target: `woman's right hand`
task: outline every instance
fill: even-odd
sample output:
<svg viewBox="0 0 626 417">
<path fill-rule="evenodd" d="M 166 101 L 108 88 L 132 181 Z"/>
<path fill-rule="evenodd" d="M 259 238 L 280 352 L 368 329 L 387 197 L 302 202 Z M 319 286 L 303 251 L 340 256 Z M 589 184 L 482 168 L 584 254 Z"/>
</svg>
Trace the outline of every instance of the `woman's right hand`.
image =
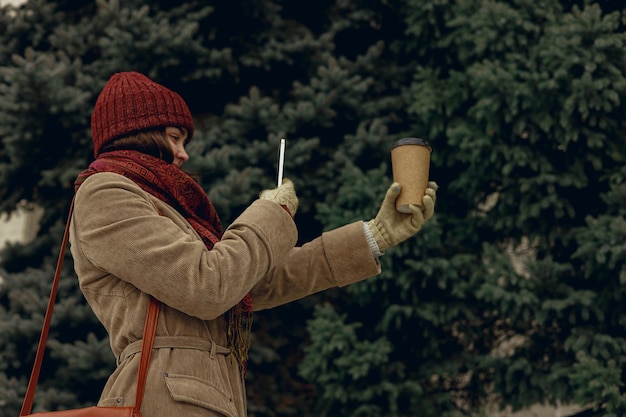
<svg viewBox="0 0 626 417">
<path fill-rule="evenodd" d="M 296 195 L 294 186 L 292 181 L 288 179 L 284 179 L 282 183 L 279 187 L 269 190 L 265 190 L 260 193 L 259 198 L 263 200 L 267 200 L 272 201 L 280 205 L 293 217 L 295 216 L 298 206 L 298 199 Z"/>
</svg>

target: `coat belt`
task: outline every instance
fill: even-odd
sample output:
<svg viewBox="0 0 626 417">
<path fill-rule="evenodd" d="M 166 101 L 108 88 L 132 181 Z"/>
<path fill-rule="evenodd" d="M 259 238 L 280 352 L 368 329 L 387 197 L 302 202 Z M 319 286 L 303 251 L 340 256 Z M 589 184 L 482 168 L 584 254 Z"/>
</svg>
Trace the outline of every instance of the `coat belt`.
<svg viewBox="0 0 626 417">
<path fill-rule="evenodd" d="M 156 336 L 153 345 L 153 349 L 160 349 L 164 348 L 177 349 L 193 349 L 211 352 L 211 358 L 218 354 L 226 356 L 230 354 L 231 350 L 225 347 L 217 345 L 215 342 L 195 337 L 183 336 Z M 118 366 L 130 356 L 135 354 L 141 352 L 142 343 L 142 339 L 140 339 L 127 345 L 120 354 L 117 359 L 117 364 Z"/>
</svg>

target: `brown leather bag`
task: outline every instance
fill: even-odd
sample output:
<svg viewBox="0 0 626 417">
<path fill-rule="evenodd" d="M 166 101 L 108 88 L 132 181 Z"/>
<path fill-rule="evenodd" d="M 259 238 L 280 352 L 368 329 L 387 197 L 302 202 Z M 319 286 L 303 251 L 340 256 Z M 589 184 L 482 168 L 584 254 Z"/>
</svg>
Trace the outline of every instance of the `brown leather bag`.
<svg viewBox="0 0 626 417">
<path fill-rule="evenodd" d="M 57 263 L 55 274 L 36 355 L 34 365 L 19 417 L 33 416 L 40 417 L 141 417 L 140 410 L 145 389 L 145 383 L 151 356 L 160 306 L 160 302 L 151 297 L 146 317 L 142 345 L 135 403 L 135 406 L 117 407 L 107 407 L 93 406 L 79 409 L 45 412 L 31 414 L 32 407 L 43 358 L 56 295 L 65 251 L 69 236 L 69 229 L 74 200 L 70 207 L 64 235 Z"/>
</svg>

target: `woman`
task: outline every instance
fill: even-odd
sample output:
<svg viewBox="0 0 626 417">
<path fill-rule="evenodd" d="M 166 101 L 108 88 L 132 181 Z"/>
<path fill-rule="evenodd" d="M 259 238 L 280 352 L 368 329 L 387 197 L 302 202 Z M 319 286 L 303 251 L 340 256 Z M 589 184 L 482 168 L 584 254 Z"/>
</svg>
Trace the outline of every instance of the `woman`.
<svg viewBox="0 0 626 417">
<path fill-rule="evenodd" d="M 215 416 L 242 417 L 246 415 L 244 379 L 251 312 L 277 306 L 332 287 L 347 285 L 380 273 L 378 258 L 384 250 L 414 235 L 433 214 L 436 184 L 431 183 L 423 200 L 425 210 L 413 205 L 413 214 L 398 214 L 393 203 L 399 192 L 398 183 L 391 186 L 375 219 L 350 224 L 326 233 L 301 247 L 296 247 L 297 231 L 293 219 L 299 203 L 292 182 L 286 179 L 279 188 L 264 191 L 224 232 L 213 206 L 200 186 L 179 168 L 189 158 L 184 148 L 194 134 L 194 124 L 186 103 L 178 94 L 136 72 L 113 74 L 96 101 L 91 123 L 95 160 L 76 180 L 76 198 L 70 233 L 71 249 L 81 288 L 91 308 L 107 330 L 117 366 L 103 390 L 99 406 L 125 406 L 133 404 L 144 320 L 150 295 L 162 303 L 142 411 L 144 416 Z"/>
</svg>

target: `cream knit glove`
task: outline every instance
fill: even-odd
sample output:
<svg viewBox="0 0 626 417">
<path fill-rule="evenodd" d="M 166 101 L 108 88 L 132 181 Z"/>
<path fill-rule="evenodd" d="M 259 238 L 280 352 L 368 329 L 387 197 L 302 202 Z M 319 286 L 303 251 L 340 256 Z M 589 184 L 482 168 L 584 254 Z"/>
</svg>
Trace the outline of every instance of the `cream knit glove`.
<svg viewBox="0 0 626 417">
<path fill-rule="evenodd" d="M 259 196 L 260 199 L 272 201 L 280 205 L 287 210 L 292 217 L 295 216 L 298 206 L 298 199 L 295 192 L 294 186 L 292 181 L 288 179 L 284 179 L 281 185 L 274 189 L 262 191 Z"/>
<path fill-rule="evenodd" d="M 375 218 L 366 223 L 372 234 L 380 252 L 384 252 L 388 248 L 395 246 L 416 234 L 421 228 L 425 222 L 433 216 L 436 199 L 436 191 L 438 187 L 436 183 L 431 181 L 428 185 L 423 201 L 424 209 L 418 206 L 413 204 L 409 206 L 411 213 L 403 213 L 396 211 L 395 202 L 401 187 L 399 183 L 393 183 L 388 190 L 378 213 Z"/>
</svg>

